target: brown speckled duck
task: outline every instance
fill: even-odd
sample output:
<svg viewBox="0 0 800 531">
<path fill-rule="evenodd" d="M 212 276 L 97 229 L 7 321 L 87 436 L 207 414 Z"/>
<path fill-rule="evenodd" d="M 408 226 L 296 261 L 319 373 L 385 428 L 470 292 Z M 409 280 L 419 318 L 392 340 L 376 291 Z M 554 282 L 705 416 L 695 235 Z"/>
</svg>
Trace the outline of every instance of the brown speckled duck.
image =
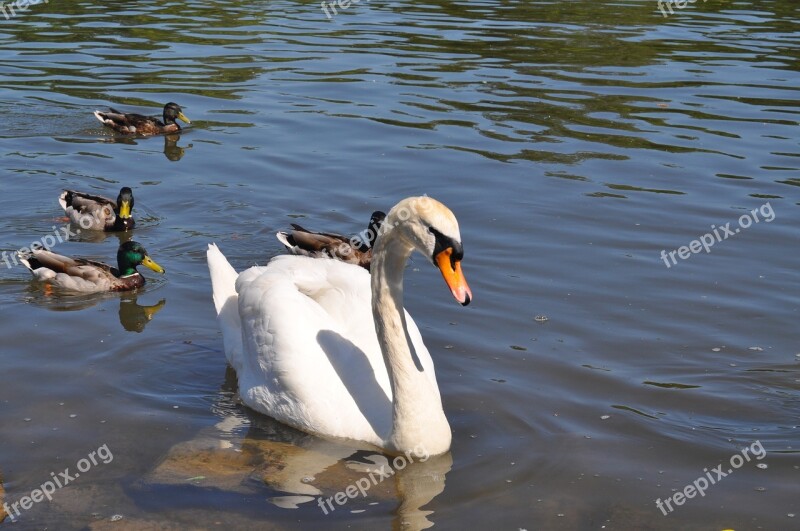
<svg viewBox="0 0 800 531">
<path fill-rule="evenodd" d="M 123 113 L 112 108 L 108 112 L 94 111 L 95 117 L 105 125 L 123 134 L 147 136 L 162 134 L 174 133 L 182 129 L 176 120 L 180 120 L 188 124 L 192 123 L 183 113 L 181 107 L 175 103 L 171 102 L 165 105 L 163 112 L 163 122 L 157 118 L 133 113 Z"/>
<path fill-rule="evenodd" d="M 72 223 L 78 225 L 85 230 L 96 230 L 110 232 L 128 231 L 134 228 L 135 222 L 132 216 L 132 211 L 134 204 L 133 191 L 128 187 L 122 187 L 116 201 L 106 197 L 72 190 L 64 190 L 59 198 L 59 203 Z"/>
<path fill-rule="evenodd" d="M 81 258 L 71 258 L 44 250 L 35 250 L 18 254 L 20 260 L 31 272 L 35 279 L 57 289 L 74 292 L 85 293 L 135 290 L 145 285 L 145 279 L 136 269 L 139 264 L 159 273 L 165 273 L 164 269 L 151 259 L 142 245 L 133 241 L 127 241 L 120 246 L 117 253 L 117 268 L 98 262 Z"/>
<path fill-rule="evenodd" d="M 293 230 L 288 232 L 281 231 L 276 234 L 277 239 L 293 254 L 315 257 L 330 258 L 357 265 L 369 270 L 372 256 L 372 247 L 382 224 L 386 216 L 385 212 L 375 211 L 372 215 L 366 233 L 366 238 L 351 237 L 330 233 L 323 233 L 310 231 L 296 224 L 292 224 Z"/>
</svg>

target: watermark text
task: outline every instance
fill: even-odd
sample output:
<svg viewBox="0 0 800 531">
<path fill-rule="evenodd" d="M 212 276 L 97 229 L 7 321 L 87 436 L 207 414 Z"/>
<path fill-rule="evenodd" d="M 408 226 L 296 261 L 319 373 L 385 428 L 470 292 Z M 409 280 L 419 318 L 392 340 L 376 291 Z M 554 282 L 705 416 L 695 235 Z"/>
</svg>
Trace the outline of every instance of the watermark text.
<svg viewBox="0 0 800 531">
<path fill-rule="evenodd" d="M 657 507 L 665 517 L 676 509 L 671 505 L 681 506 L 688 500 L 697 496 L 704 497 L 707 489 L 743 466 L 745 462 L 751 462 L 751 456 L 760 461 L 766 457 L 767 453 L 758 439 L 749 446 L 745 446 L 740 452 L 733 455 L 729 460 L 730 467 L 723 471 L 725 465 L 721 464 L 711 469 L 703 468 L 704 475 L 699 477 L 691 483 L 664 500 L 660 498 L 654 501 Z"/>
<path fill-rule="evenodd" d="M 24 12 L 28 10 L 30 6 L 36 5 L 44 3 L 49 3 L 49 0 L 14 0 L 13 2 L 7 3 L 0 1 L 0 11 L 7 21 L 13 17 L 17 16 L 17 12 Z"/>
<path fill-rule="evenodd" d="M 329 21 L 330 20 L 339 13 L 336 8 L 338 6 L 340 9 L 345 10 L 349 8 L 352 4 L 356 4 L 360 3 L 360 0 L 332 0 L 328 1 L 321 1 L 321 8 L 325 14 Z"/>
<path fill-rule="evenodd" d="M 59 228 L 53 225 L 51 234 L 47 234 L 38 241 L 32 242 L 29 247 L 23 247 L 11 254 L 7 251 L 3 251 L 0 255 L 3 261 L 9 269 L 16 265 L 19 265 L 18 256 L 24 256 L 29 255 L 31 251 L 44 249 L 48 251 L 58 243 L 62 243 L 71 239 L 80 233 L 80 229 L 73 233 L 69 224 Z"/>
<path fill-rule="evenodd" d="M 70 484 L 84 473 L 101 464 L 109 464 L 115 458 L 106 443 L 97 449 L 89 453 L 87 457 L 79 460 L 76 464 L 77 472 L 72 472 L 69 467 L 58 473 L 50 472 L 51 479 L 43 483 L 28 495 L 13 503 L 4 503 L 3 508 L 8 516 L 14 521 L 21 516 L 21 511 L 30 510 L 36 503 L 40 503 L 45 499 L 52 501 L 54 492 Z"/>
<path fill-rule="evenodd" d="M 684 9 L 688 4 L 692 4 L 697 2 L 697 0 L 657 0 L 657 4 L 658 8 L 661 12 L 663 17 L 668 17 L 667 10 L 668 10 L 670 15 L 674 14 L 673 5 L 679 9 Z M 707 0 L 701 0 L 705 3 Z"/>
<path fill-rule="evenodd" d="M 677 264 L 676 256 L 683 260 L 688 259 L 692 254 L 696 254 L 703 250 L 707 253 L 711 253 L 711 247 L 717 243 L 737 234 L 743 229 L 747 229 L 754 223 L 760 223 L 759 213 L 765 222 L 769 223 L 775 219 L 775 213 L 769 202 L 758 208 L 753 209 L 747 213 L 743 214 L 738 220 L 739 227 L 731 228 L 730 222 L 720 226 L 711 225 L 712 232 L 704 234 L 698 239 L 694 240 L 687 246 L 682 246 L 675 250 L 669 252 L 662 250 L 660 257 L 668 268 Z"/>
<path fill-rule="evenodd" d="M 383 465 L 376 469 L 369 471 L 369 475 L 361 478 L 346 487 L 345 489 L 326 499 L 322 497 L 318 497 L 318 505 L 325 515 L 336 510 L 333 503 L 334 501 L 337 506 L 343 506 L 350 499 L 354 499 L 360 494 L 361 497 L 366 497 L 370 488 L 392 477 L 396 471 L 402 470 L 407 466 L 414 463 L 414 456 L 421 462 L 427 461 L 430 456 L 426 449 L 422 445 L 418 445 L 412 450 L 406 451 L 404 455 L 398 455 L 391 461 L 391 466 Z"/>
</svg>

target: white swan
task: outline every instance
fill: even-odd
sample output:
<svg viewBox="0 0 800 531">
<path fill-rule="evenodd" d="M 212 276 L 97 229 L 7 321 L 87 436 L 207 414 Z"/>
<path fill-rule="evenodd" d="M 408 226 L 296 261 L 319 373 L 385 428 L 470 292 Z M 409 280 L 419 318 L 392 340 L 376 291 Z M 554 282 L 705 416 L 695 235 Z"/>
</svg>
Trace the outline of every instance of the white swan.
<svg viewBox="0 0 800 531">
<path fill-rule="evenodd" d="M 457 220 L 448 207 L 429 197 L 412 197 L 399 202 L 387 216 L 373 252 L 371 275 L 361 268 L 334 260 L 295 256 L 278 256 L 265 267 L 252 267 L 239 276 L 214 244 L 209 245 L 207 256 L 214 299 L 228 360 L 237 373 L 241 399 L 250 407 L 307 433 L 364 441 L 390 453 L 425 452 L 432 456 L 448 451 L 452 434 L 443 410 L 432 361 L 415 323 L 403 308 L 403 276 L 405 264 L 415 248 L 425 255 L 441 272 L 456 300 L 466 306 L 473 297 L 460 268 L 463 252 Z"/>
</svg>

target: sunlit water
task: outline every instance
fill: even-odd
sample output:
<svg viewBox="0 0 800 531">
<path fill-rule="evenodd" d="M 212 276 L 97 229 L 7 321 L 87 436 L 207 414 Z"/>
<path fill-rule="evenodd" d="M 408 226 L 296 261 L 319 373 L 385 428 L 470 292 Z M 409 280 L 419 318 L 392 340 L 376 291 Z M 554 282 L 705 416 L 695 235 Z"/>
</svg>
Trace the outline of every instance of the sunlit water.
<svg viewBox="0 0 800 531">
<path fill-rule="evenodd" d="M 56 196 L 65 186 L 115 196 L 121 185 L 133 186 L 140 226 L 133 235 L 168 272 L 134 296 L 48 296 L 20 266 L 0 272 L 0 473 L 10 504 L 104 446 L 113 455 L 2 527 L 17 529 L 349 528 L 388 529 L 792 529 L 800 524 L 800 369 L 798 271 L 800 5 L 794 0 L 696 2 L 664 18 L 653 0 L 621 2 L 561 1 L 359 2 L 328 20 L 318 2 L 209 1 L 49 1 L 0 22 L 0 192 L 0 250 L 10 253 L 63 227 Z M 439 385 L 454 435 L 451 454 L 409 466 L 325 514 L 316 500 L 334 496 L 386 460 L 377 454 L 303 435 L 250 411 L 237 401 L 235 375 L 227 369 L 212 304 L 204 250 L 214 240 L 239 269 L 282 253 L 273 233 L 293 223 L 351 234 L 365 227 L 370 212 L 423 192 L 444 201 L 458 216 L 465 247 L 464 269 L 476 299 L 467 309 L 454 304 L 435 269 L 417 255 L 406 273 L 406 305 L 420 326 L 437 366 Z M 193 126 L 179 136 L 119 141 L 90 114 L 107 106 L 157 114 L 167 100 L 181 103 Z M 739 453 L 747 446 L 754 458 L 669 513 L 655 506 Z M 54 247 L 57 252 L 112 261 L 122 236 L 85 235 Z M 715 240 L 710 253 L 678 249 L 727 224 L 734 236 Z"/>
</svg>

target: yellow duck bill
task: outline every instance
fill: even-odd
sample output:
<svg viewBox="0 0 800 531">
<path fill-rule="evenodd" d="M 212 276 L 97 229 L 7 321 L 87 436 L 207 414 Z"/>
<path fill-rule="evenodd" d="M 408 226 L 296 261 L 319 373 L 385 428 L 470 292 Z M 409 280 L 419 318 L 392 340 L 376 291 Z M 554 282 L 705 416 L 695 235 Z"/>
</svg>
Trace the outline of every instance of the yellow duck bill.
<svg viewBox="0 0 800 531">
<path fill-rule="evenodd" d="M 120 204 L 119 211 L 119 216 L 123 219 L 127 219 L 131 218 L 131 213 L 132 209 L 129 201 L 124 201 Z"/>
<path fill-rule="evenodd" d="M 148 256 L 145 256 L 141 263 L 141 264 L 155 272 L 163 274 L 165 270 Z"/>
</svg>

